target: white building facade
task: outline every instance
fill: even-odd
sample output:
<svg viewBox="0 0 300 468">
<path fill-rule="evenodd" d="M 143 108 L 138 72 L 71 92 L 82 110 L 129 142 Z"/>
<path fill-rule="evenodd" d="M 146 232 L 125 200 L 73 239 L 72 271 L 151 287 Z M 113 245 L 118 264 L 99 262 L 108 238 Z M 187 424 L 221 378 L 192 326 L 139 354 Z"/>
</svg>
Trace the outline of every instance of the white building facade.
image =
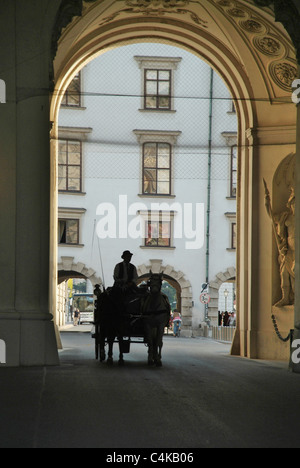
<svg viewBox="0 0 300 468">
<path fill-rule="evenodd" d="M 197 333 L 206 321 L 218 325 L 219 292 L 229 280 L 227 288 L 226 308 L 233 312 L 234 294 L 236 238 L 236 159 L 237 121 L 231 97 L 221 78 L 203 61 L 184 50 L 161 44 L 140 43 L 107 51 L 91 62 L 74 79 L 61 107 L 59 123 L 59 158 L 58 165 L 59 208 L 58 257 L 59 278 L 82 276 L 87 278 L 94 284 L 101 282 L 107 287 L 113 284 L 114 265 L 121 261 L 122 252 L 129 249 L 134 255 L 132 261 L 137 267 L 142 280 L 151 272 L 164 272 L 166 280 L 177 289 L 178 297 L 177 307 L 182 314 L 184 331 L 187 336 Z M 200 301 L 204 283 L 209 283 L 208 292 L 211 299 L 207 306 Z"/>
</svg>

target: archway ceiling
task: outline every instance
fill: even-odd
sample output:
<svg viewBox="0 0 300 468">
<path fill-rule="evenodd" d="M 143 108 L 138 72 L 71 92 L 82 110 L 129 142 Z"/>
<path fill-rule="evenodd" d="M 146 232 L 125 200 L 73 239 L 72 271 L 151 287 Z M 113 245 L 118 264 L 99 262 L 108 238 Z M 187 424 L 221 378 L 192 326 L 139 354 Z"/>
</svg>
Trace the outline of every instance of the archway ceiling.
<svg viewBox="0 0 300 468">
<path fill-rule="evenodd" d="M 106 33 L 120 29 L 120 36 L 125 44 L 126 40 L 125 28 L 133 27 L 136 31 L 145 24 L 145 31 L 151 30 L 150 38 L 160 37 L 160 28 L 170 29 L 170 40 L 176 41 L 176 35 L 180 39 L 180 31 L 186 30 L 192 35 L 197 35 L 204 38 L 221 50 L 235 58 L 246 72 L 252 84 L 252 88 L 256 87 L 256 93 L 264 99 L 291 102 L 291 85 L 297 74 L 297 66 L 295 49 L 287 33 L 280 23 L 275 23 L 272 7 L 257 7 L 252 0 L 151 0 L 107 0 L 97 1 L 89 0 L 83 2 L 82 17 L 74 17 L 72 21 L 63 31 L 58 44 L 58 53 L 54 62 L 56 78 L 61 74 L 63 69 L 66 64 L 65 59 L 76 55 L 79 50 L 85 48 L 100 35 Z"/>
</svg>

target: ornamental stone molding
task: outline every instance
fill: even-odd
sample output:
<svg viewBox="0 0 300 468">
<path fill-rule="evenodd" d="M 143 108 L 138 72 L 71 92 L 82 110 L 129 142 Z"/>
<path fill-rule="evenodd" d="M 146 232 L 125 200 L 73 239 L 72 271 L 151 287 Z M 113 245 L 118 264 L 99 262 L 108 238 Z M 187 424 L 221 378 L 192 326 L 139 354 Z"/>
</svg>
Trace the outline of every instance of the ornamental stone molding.
<svg viewBox="0 0 300 468">
<path fill-rule="evenodd" d="M 283 47 L 281 43 L 276 39 L 268 35 L 267 35 L 260 37 L 256 37 L 253 42 L 255 46 L 259 51 L 268 56 L 274 56 L 281 55 L 283 52 Z"/>
<path fill-rule="evenodd" d="M 122 14 L 141 14 L 142 16 L 155 18 L 156 17 L 163 17 L 170 14 L 175 15 L 188 15 L 195 24 L 203 28 L 207 28 L 207 21 L 202 19 L 193 11 L 189 8 L 182 8 L 187 7 L 192 3 L 196 3 L 189 0 L 125 0 L 125 4 L 126 8 L 121 8 L 115 13 L 103 19 L 101 23 L 101 26 L 117 18 Z"/>
<path fill-rule="evenodd" d="M 295 52 L 291 42 L 281 33 L 271 20 L 275 13 L 271 13 L 270 21 L 264 16 L 257 13 L 254 9 L 247 6 L 237 0 L 213 0 L 218 8 L 221 8 L 223 12 L 236 26 L 244 37 L 249 43 L 249 45 L 256 54 L 258 62 L 262 64 L 262 72 L 265 76 L 265 80 L 269 85 L 270 96 L 277 94 L 275 85 L 284 91 L 290 93 L 294 79 L 297 75 L 297 63 L 295 57 Z M 300 20 L 299 14 L 290 5 L 290 0 L 287 3 L 287 7 L 283 7 L 283 3 L 275 0 L 276 7 L 275 10 L 277 14 L 276 19 L 282 22 L 290 36 L 291 26 L 287 29 L 288 19 L 289 15 L 293 15 L 297 14 Z M 272 2 L 260 2 L 254 1 L 255 5 L 263 7 L 270 6 Z M 294 33 L 294 36 L 298 34 L 300 40 L 299 25 L 298 19 L 297 29 Z M 290 22 L 293 22 L 293 18 L 290 18 Z"/>
<path fill-rule="evenodd" d="M 103 283 L 102 279 L 96 276 L 96 271 L 90 268 L 83 263 L 74 261 L 74 257 L 65 256 L 61 256 L 60 260 L 58 264 L 58 272 L 71 272 L 76 273 L 85 278 L 91 281 L 92 285 L 94 286 L 98 284 L 102 285 Z"/>
<path fill-rule="evenodd" d="M 297 67 L 293 65 L 289 62 L 284 61 L 282 62 L 273 62 L 270 66 L 269 71 L 270 69 L 270 75 L 276 84 L 290 93 L 292 86 L 293 81 L 297 78 Z"/>
</svg>

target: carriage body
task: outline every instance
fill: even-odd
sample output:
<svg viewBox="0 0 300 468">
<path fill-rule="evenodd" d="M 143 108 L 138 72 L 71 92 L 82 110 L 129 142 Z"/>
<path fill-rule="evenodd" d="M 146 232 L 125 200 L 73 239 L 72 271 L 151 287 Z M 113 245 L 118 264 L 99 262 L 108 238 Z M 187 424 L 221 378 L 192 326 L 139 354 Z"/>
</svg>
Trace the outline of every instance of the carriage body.
<svg viewBox="0 0 300 468">
<path fill-rule="evenodd" d="M 141 312 L 141 296 L 132 300 L 132 302 L 127 303 L 123 303 L 124 307 L 123 313 L 118 314 L 114 317 L 118 323 L 116 323 L 116 330 L 122 330 L 122 350 L 123 354 L 130 354 L 131 344 L 135 343 L 147 346 L 147 342 L 144 324 L 144 317 Z M 94 332 L 91 337 L 95 339 L 95 354 L 96 360 L 101 359 L 101 340 L 104 339 L 107 346 L 109 339 L 105 330 L 105 324 L 101 319 L 101 300 L 99 295 L 95 301 L 94 320 Z M 120 343 L 120 338 L 117 333 L 113 343 Z M 133 307 L 132 313 L 128 312 L 128 305 Z"/>
</svg>

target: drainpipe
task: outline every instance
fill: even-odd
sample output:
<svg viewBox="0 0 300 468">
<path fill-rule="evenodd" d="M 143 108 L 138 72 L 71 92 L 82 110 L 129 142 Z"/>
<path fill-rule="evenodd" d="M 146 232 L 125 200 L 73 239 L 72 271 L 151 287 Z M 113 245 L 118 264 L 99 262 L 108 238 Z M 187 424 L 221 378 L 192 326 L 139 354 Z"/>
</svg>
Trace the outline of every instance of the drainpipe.
<svg viewBox="0 0 300 468">
<path fill-rule="evenodd" d="M 209 271 L 210 249 L 210 225 L 211 203 L 211 181 L 212 159 L 212 144 L 213 110 L 213 101 L 214 79 L 214 71 L 211 67 L 210 76 L 210 86 L 209 109 L 209 128 L 208 151 L 208 174 L 207 197 L 207 218 L 206 241 L 206 283 L 209 284 Z M 205 306 L 205 322 L 209 322 L 208 313 L 208 303 Z"/>
</svg>

